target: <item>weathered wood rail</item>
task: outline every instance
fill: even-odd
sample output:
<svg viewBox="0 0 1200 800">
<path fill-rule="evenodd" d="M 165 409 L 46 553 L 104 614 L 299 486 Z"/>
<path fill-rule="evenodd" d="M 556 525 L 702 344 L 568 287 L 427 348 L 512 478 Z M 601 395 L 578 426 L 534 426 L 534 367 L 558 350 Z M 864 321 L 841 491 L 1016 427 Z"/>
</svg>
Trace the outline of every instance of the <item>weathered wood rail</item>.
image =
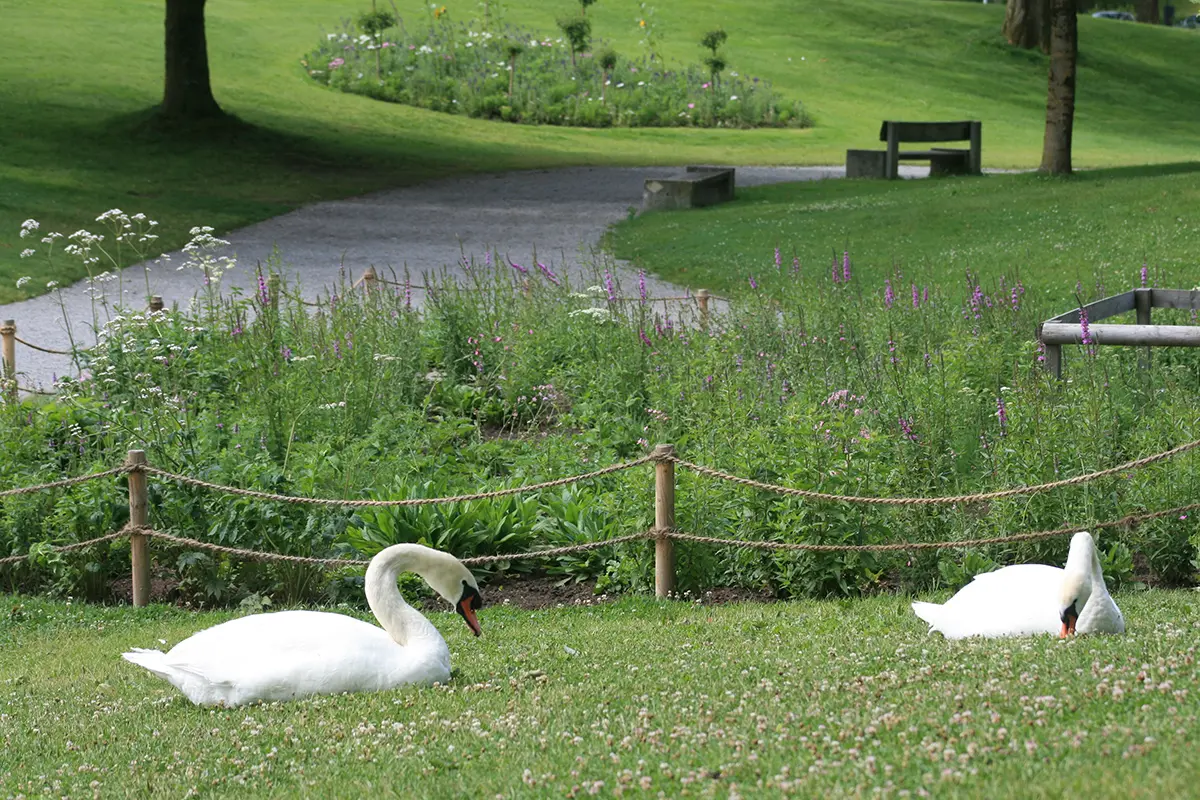
<svg viewBox="0 0 1200 800">
<path fill-rule="evenodd" d="M 1143 368 L 1150 368 L 1152 347 L 1200 347 L 1200 326 L 1156 325 L 1151 323 L 1152 308 L 1200 310 L 1200 289 L 1184 290 L 1138 288 L 1133 290 L 1101 299 L 1051 318 L 1038 326 L 1037 337 L 1045 349 L 1045 368 L 1057 378 L 1062 378 L 1063 356 L 1062 345 L 1083 344 L 1102 346 L 1135 346 L 1144 348 L 1138 363 Z M 1094 324 L 1130 311 L 1136 311 L 1136 324 Z M 1082 322 L 1085 311 L 1088 323 L 1086 342 Z"/>
</svg>

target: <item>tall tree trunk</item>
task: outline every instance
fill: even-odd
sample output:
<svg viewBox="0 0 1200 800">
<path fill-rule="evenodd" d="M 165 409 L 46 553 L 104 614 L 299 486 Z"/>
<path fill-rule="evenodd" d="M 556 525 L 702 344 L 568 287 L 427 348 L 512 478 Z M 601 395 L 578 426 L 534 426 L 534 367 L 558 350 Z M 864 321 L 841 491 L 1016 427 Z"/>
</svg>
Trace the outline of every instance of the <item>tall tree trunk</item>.
<svg viewBox="0 0 1200 800">
<path fill-rule="evenodd" d="M 1050 51 L 1050 0 L 1007 0 L 1005 20 L 1002 31 L 1010 45 L 1017 46 L 1027 49 L 1038 48 L 1047 53 Z"/>
<path fill-rule="evenodd" d="M 1075 0 L 1051 0 L 1052 28 L 1046 121 L 1042 162 L 1039 171 L 1054 175 L 1067 175 L 1072 172 L 1071 153 L 1075 99 L 1078 42 Z"/>
<path fill-rule="evenodd" d="M 1159 4 L 1158 0 L 1137 0 L 1135 14 L 1138 22 L 1156 24 L 1160 23 L 1159 8 Z"/>
<path fill-rule="evenodd" d="M 204 15 L 205 0 L 166 0 L 165 35 L 165 83 L 161 111 L 164 116 L 183 119 L 196 119 L 220 116 L 224 113 L 216 102 L 211 89 L 207 52 Z"/>
</svg>

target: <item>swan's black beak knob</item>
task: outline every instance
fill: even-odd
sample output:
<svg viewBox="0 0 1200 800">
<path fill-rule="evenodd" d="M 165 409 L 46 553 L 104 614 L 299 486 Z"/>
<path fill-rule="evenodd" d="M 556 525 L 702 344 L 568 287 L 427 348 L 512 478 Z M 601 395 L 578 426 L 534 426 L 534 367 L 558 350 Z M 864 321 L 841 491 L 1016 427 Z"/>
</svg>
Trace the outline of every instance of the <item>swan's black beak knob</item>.
<svg viewBox="0 0 1200 800">
<path fill-rule="evenodd" d="M 1060 634 L 1060 638 L 1066 638 L 1067 636 L 1075 634 L 1078 615 L 1075 602 L 1071 602 L 1073 603 L 1061 612 L 1060 618 L 1062 622 L 1062 628 Z"/>
<path fill-rule="evenodd" d="M 483 606 L 483 600 L 477 589 L 463 581 L 463 594 L 456 605 L 456 609 L 476 637 L 481 636 L 482 632 L 475 611 Z"/>
</svg>

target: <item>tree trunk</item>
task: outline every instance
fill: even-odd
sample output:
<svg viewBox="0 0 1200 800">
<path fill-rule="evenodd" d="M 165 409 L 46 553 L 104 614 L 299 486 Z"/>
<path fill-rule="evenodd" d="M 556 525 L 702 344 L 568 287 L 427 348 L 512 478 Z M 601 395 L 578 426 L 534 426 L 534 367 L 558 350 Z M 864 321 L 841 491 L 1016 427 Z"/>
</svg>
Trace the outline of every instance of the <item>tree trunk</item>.
<svg viewBox="0 0 1200 800">
<path fill-rule="evenodd" d="M 1160 20 L 1159 11 L 1159 4 L 1158 0 L 1137 0 L 1135 14 L 1138 22 L 1154 24 L 1159 24 Z"/>
<path fill-rule="evenodd" d="M 1027 49 L 1038 48 L 1047 53 L 1050 49 L 1050 0 L 1007 0 L 1005 21 L 1003 27 L 1003 33 L 1010 45 L 1017 46 Z"/>
<path fill-rule="evenodd" d="M 187 119 L 211 118 L 224 115 L 212 94 L 207 54 L 204 14 L 205 0 L 166 0 L 165 35 L 165 82 L 161 113 L 169 117 Z"/>
<path fill-rule="evenodd" d="M 1042 162 L 1039 171 L 1050 175 L 1068 175 L 1072 172 L 1071 153 L 1075 99 L 1078 42 L 1075 0 L 1052 0 L 1052 31 L 1046 121 Z"/>
</svg>

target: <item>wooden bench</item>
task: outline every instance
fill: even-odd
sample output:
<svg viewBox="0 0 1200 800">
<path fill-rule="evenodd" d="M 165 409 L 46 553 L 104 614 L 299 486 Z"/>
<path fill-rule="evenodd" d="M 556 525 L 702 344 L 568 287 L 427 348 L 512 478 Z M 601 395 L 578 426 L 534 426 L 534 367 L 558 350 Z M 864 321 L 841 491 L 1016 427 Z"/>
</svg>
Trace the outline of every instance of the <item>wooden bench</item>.
<svg viewBox="0 0 1200 800">
<path fill-rule="evenodd" d="M 735 170 L 731 168 L 703 166 L 687 166 L 685 172 L 667 177 L 646 179 L 644 186 L 642 210 L 652 210 L 702 207 L 732 200 L 735 193 Z"/>
<path fill-rule="evenodd" d="M 929 160 L 931 176 L 955 174 L 981 174 L 981 121 L 917 122 L 884 121 L 881 126 L 880 140 L 887 143 L 886 151 L 864 150 L 847 150 L 846 177 L 899 178 L 899 161 Z M 969 141 L 969 148 L 952 148 L 936 147 L 925 150 L 900 150 L 900 143 L 958 142 Z"/>
</svg>

